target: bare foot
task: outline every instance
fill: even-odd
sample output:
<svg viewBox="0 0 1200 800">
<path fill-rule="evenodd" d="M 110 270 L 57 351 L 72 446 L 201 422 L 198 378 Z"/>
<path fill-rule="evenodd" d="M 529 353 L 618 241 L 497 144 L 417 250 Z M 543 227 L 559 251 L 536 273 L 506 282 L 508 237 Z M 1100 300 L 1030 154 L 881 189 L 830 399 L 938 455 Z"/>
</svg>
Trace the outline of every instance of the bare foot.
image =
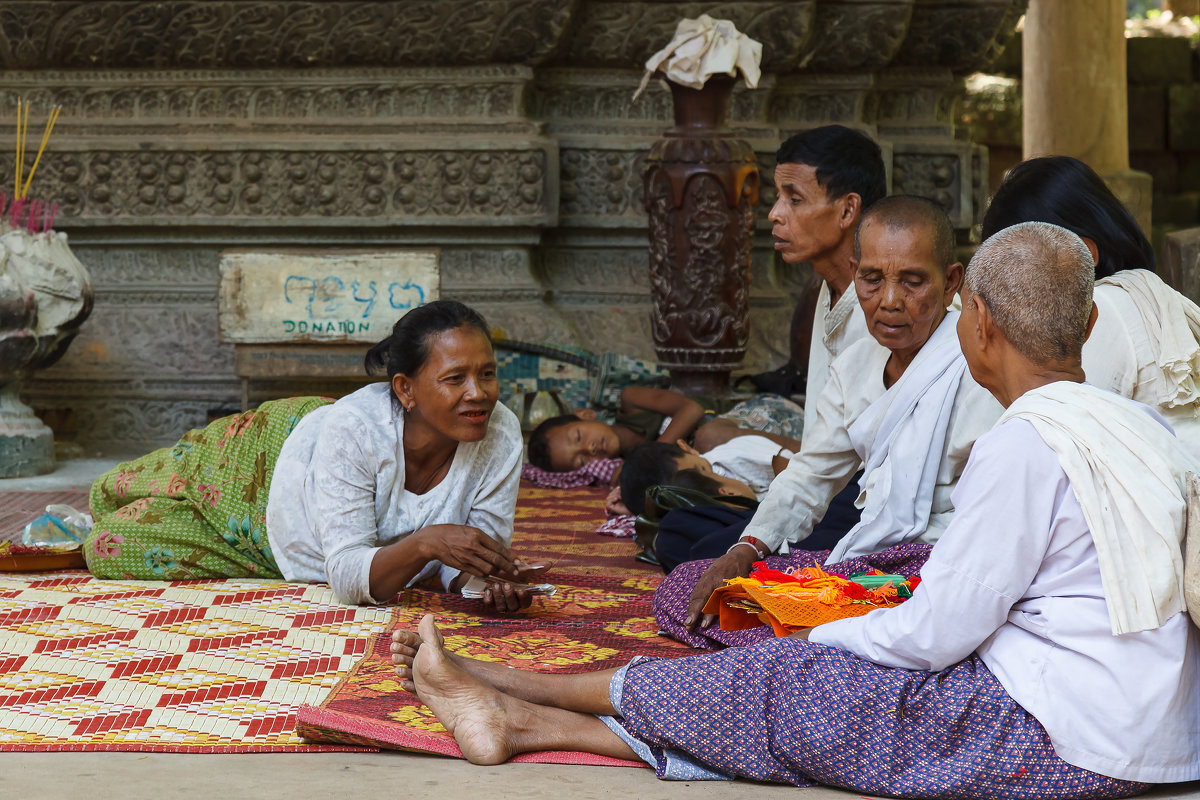
<svg viewBox="0 0 1200 800">
<path fill-rule="evenodd" d="M 392 641 L 390 646 L 391 658 L 402 687 L 409 692 L 415 692 L 412 676 L 413 663 L 424 642 L 420 632 L 396 628 L 392 633 Z M 504 692 L 511 679 L 508 674 L 516 671 L 504 665 L 472 659 L 449 652 L 443 649 L 444 656 L 460 668 L 490 687 Z"/>
<path fill-rule="evenodd" d="M 491 765 L 503 763 L 515 752 L 508 741 L 509 725 L 509 698 L 470 675 L 453 662 L 443 648 L 444 641 L 434 622 L 434 615 L 425 615 L 418 628 L 422 643 L 417 650 L 412 668 L 416 694 L 433 712 L 455 739 L 467 760 L 474 764 Z"/>
</svg>

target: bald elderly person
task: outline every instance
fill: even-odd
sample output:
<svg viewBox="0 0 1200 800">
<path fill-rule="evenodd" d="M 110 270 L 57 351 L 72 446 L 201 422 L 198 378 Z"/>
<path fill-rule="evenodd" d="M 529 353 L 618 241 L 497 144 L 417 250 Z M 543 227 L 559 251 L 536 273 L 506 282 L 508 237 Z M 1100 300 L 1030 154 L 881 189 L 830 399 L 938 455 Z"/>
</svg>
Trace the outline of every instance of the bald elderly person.
<svg viewBox="0 0 1200 800">
<path fill-rule="evenodd" d="M 1076 235 L 1041 222 L 1006 229 L 982 244 L 969 271 L 956 331 L 971 372 L 1007 409 L 995 428 L 979 438 L 955 492 L 956 515 L 931 553 L 920 584 L 906 603 L 744 647 L 676 659 L 637 658 L 624 667 L 583 674 L 530 673 L 450 654 L 430 614 L 415 631 L 395 630 L 391 650 L 402 683 L 428 705 L 472 762 L 491 765 L 533 750 L 581 751 L 647 762 L 662 779 L 692 780 L 737 778 L 805 786 L 818 782 L 869 795 L 1040 800 L 1131 796 L 1160 783 L 1200 779 L 1200 695 L 1197 691 L 1197 636 L 1183 610 L 1181 579 L 1185 471 L 1196 465 L 1154 410 L 1084 383 L 1081 354 L 1092 308 L 1092 261 Z"/>
<path fill-rule="evenodd" d="M 746 631 L 723 631 L 700 612 L 710 593 L 730 578 L 748 575 L 753 563 L 775 554 L 791 554 L 781 566 L 796 567 L 855 559 L 849 569 L 915 572 L 954 514 L 951 494 L 976 439 L 990 428 L 1003 410 L 993 397 L 971 378 L 953 329 L 958 313 L 948 310 L 962 282 L 963 266 L 954 260 L 953 230 L 942 208 L 924 197 L 895 196 L 878 201 L 865 211 L 856 238 L 854 287 L 870 335 L 852 344 L 833 362 L 825 388 L 814 401 L 814 422 L 806 429 L 801 449 L 775 480 L 740 539 L 721 558 L 684 563 L 670 573 L 655 593 L 654 607 L 659 626 L 671 636 L 697 647 L 740 645 L 772 635 L 768 626 Z M 831 552 L 805 552 L 804 543 L 824 516 L 831 500 L 862 469 L 857 504 L 862 512 Z M 870 560 L 882 550 L 886 560 Z"/>
</svg>

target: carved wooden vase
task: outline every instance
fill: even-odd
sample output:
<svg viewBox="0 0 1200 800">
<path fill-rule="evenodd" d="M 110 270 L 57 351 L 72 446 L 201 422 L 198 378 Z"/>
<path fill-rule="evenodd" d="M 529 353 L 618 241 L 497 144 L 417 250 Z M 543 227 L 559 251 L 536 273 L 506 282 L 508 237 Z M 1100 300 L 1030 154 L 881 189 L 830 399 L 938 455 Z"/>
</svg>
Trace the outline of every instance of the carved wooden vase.
<svg viewBox="0 0 1200 800">
<path fill-rule="evenodd" d="M 653 302 L 651 323 L 659 364 L 671 372 L 673 388 L 685 393 L 718 396 L 728 393 L 730 373 L 742 365 L 749 333 L 748 306 L 749 272 L 759 175 L 752 146 L 725 129 L 734 77 L 714 76 L 699 91 L 669 82 L 674 104 L 675 127 L 666 132 L 651 148 L 644 177 L 645 200 L 649 218 L 650 279 Z"/>
</svg>

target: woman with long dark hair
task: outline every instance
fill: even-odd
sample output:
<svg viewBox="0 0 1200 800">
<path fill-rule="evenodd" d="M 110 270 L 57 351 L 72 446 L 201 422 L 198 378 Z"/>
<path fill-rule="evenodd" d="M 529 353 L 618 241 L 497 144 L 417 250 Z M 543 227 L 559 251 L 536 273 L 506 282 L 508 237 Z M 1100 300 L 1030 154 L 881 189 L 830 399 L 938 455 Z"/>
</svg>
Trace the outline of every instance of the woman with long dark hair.
<svg viewBox="0 0 1200 800">
<path fill-rule="evenodd" d="M 259 576 L 328 583 L 341 600 L 352 603 L 385 602 L 410 584 L 437 574 L 446 590 L 457 590 L 472 575 L 497 579 L 484 594 L 485 606 L 514 611 L 529 604 L 529 595 L 512 587 L 520 570 L 509 551 L 521 461 L 521 432 L 514 414 L 498 403 L 496 364 L 484 319 L 466 305 L 445 299 L 409 311 L 366 357 L 368 371 L 386 367 L 388 381 L 371 384 L 337 401 L 308 397 L 275 401 L 187 433 L 176 446 L 121 465 L 94 482 L 90 497 L 96 525 L 84 548 L 90 570 L 99 577 L 153 579 Z"/>
<path fill-rule="evenodd" d="M 985 240 L 1000 230 L 1022 222 L 1047 222 L 1067 229 L 1081 237 L 1094 256 L 1096 283 L 1094 293 L 1095 322 L 1083 351 L 1083 366 L 1089 383 L 1150 405 L 1165 417 L 1181 440 L 1200 451 L 1200 307 L 1167 285 L 1155 273 L 1155 252 L 1135 219 L 1090 166 L 1068 155 L 1029 159 L 1012 168 L 994 195 L 982 223 L 982 235 Z"/>
</svg>

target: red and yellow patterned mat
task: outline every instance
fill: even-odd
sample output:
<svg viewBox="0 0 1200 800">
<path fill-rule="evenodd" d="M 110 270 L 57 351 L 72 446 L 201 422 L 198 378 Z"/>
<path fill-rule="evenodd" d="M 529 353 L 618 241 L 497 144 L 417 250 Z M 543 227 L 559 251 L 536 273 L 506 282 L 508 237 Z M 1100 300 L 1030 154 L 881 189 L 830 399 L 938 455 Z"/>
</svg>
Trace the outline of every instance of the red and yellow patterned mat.
<svg viewBox="0 0 1200 800">
<path fill-rule="evenodd" d="M 414 625 L 425 612 L 437 615 L 452 650 L 529 669 L 575 672 L 620 665 L 635 655 L 682 655 L 691 651 L 657 636 L 649 599 L 662 574 L 631 559 L 636 547 L 628 540 L 598 536 L 593 532 L 603 517 L 601 489 L 547 490 L 521 485 L 514 550 L 525 559 L 551 563 L 546 579 L 560 586 L 556 597 L 536 599 L 530 612 L 513 616 L 480 616 L 478 602 L 436 592 L 409 590 L 393 608 L 350 607 L 339 604 L 327 587 L 242 580 L 172 582 L 97 581 L 85 573 L 0 574 L 0 751 L 128 750 L 188 752 L 256 752 L 389 747 L 457 755 L 457 747 L 423 705 L 396 684 L 387 651 L 387 633 L 395 624 Z M 534 754 L 524 759 L 572 763 L 615 763 L 574 754 Z"/>
<path fill-rule="evenodd" d="M 553 564 L 545 580 L 559 586 L 555 597 L 535 599 L 530 611 L 521 615 L 480 617 L 476 601 L 414 589 L 405 593 L 395 612 L 395 625 L 413 628 L 425 613 L 435 613 L 450 650 L 475 658 L 543 672 L 576 673 L 624 665 L 635 655 L 671 657 L 692 653 L 692 649 L 658 636 L 651 606 L 652 593 L 662 577 L 660 570 L 632 560 L 637 548 L 630 540 L 597 536 L 593 531 L 603 519 L 603 491 L 585 489 L 563 490 L 529 488 L 523 484 L 519 503 L 515 551 L 528 561 L 544 560 Z M 366 655 L 319 706 L 300 709 L 298 731 L 312 740 L 461 756 L 460 750 L 426 706 L 399 686 L 390 659 L 388 633 L 373 636 Z M 517 761 L 645 766 L 641 764 L 579 753 L 546 752 L 518 755 Z"/>
</svg>

